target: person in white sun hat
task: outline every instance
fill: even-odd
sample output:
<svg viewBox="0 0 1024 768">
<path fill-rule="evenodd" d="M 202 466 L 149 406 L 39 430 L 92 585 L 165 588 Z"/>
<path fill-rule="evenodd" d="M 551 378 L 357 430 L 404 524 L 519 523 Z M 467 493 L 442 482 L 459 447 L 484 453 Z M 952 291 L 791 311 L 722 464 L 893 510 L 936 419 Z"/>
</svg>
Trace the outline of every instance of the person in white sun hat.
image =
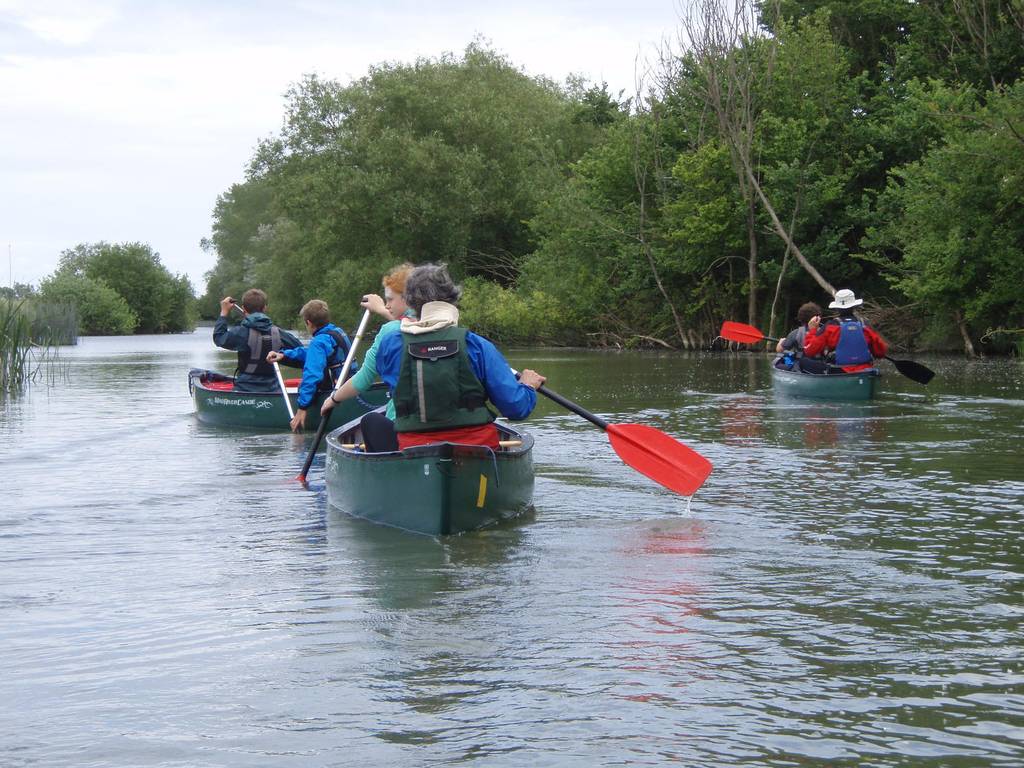
<svg viewBox="0 0 1024 768">
<path fill-rule="evenodd" d="M 813 317 L 808 323 L 808 332 L 805 340 L 804 353 L 810 368 L 802 363 L 803 370 L 813 373 L 826 373 L 855 372 L 873 367 L 874 358 L 885 357 L 889 349 L 882 337 L 856 316 L 854 309 L 864 303 L 857 298 L 852 290 L 842 289 L 835 293 L 834 299 L 828 307 L 837 311 L 837 317 L 822 324 L 820 317 Z M 833 365 L 812 359 L 834 350 L 835 360 Z"/>
</svg>

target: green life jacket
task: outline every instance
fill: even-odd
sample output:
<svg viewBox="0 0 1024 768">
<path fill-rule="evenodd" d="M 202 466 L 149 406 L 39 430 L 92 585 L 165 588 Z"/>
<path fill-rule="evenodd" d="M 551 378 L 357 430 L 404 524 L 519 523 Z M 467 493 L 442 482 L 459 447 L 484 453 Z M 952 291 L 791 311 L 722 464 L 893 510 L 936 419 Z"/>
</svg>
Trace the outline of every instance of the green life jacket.
<svg viewBox="0 0 1024 768">
<path fill-rule="evenodd" d="M 473 371 L 466 344 L 467 329 L 455 326 L 419 335 L 403 334 L 404 349 L 393 397 L 396 415 L 395 432 L 425 432 L 488 424 L 496 417 L 486 406 L 486 393 L 483 385 Z"/>
</svg>

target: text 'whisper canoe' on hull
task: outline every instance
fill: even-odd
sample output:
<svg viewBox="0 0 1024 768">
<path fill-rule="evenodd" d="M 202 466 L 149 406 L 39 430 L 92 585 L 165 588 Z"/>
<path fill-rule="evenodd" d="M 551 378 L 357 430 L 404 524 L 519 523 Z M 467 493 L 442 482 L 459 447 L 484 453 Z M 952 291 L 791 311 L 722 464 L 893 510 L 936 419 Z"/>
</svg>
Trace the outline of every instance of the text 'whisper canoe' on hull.
<svg viewBox="0 0 1024 768">
<path fill-rule="evenodd" d="M 419 446 L 389 453 L 366 453 L 359 448 L 363 440 L 357 420 L 329 433 L 327 437 L 325 476 L 329 503 L 345 512 L 374 522 L 428 535 L 448 535 L 477 529 L 521 514 L 532 506 L 534 482 L 532 454 L 535 438 L 502 422 L 497 423 L 502 446 L 497 452 L 485 447 L 446 443 Z"/>
<path fill-rule="evenodd" d="M 285 430 L 290 429 L 288 411 L 280 392 L 261 393 L 237 392 L 232 390 L 233 378 L 197 368 L 189 372 L 189 386 L 198 419 L 205 424 L 216 426 Z M 379 383 L 356 399 L 347 400 L 336 407 L 332 421 L 342 424 L 386 403 L 388 396 L 386 385 Z M 320 421 L 320 407 L 328 393 L 320 391 L 307 411 L 305 430 L 316 430 Z M 293 409 L 297 408 L 297 379 L 288 379 L 286 383 Z"/>
</svg>

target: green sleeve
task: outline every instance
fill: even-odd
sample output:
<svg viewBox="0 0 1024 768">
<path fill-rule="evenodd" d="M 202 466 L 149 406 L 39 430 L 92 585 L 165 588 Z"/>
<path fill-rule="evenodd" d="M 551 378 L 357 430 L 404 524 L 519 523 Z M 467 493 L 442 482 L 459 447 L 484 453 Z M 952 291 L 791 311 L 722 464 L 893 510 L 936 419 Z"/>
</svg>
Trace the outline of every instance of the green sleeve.
<svg viewBox="0 0 1024 768">
<path fill-rule="evenodd" d="M 360 393 L 367 392 L 378 378 L 378 374 L 376 366 L 376 355 L 382 339 L 390 333 L 400 331 L 400 321 L 393 320 L 383 325 L 375 338 L 374 342 L 367 351 L 359 370 L 350 380 L 356 390 Z"/>
</svg>

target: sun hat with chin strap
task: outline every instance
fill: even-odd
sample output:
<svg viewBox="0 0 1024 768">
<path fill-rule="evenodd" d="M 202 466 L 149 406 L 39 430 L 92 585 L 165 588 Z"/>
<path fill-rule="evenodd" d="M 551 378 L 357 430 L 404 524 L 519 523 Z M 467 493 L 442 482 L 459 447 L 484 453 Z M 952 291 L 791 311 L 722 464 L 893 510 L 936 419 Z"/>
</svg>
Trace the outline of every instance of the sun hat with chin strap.
<svg viewBox="0 0 1024 768">
<path fill-rule="evenodd" d="M 854 292 L 848 289 L 841 289 L 835 293 L 833 301 L 829 304 L 829 308 L 834 309 L 849 309 L 861 305 L 864 301 L 856 298 Z"/>
</svg>

